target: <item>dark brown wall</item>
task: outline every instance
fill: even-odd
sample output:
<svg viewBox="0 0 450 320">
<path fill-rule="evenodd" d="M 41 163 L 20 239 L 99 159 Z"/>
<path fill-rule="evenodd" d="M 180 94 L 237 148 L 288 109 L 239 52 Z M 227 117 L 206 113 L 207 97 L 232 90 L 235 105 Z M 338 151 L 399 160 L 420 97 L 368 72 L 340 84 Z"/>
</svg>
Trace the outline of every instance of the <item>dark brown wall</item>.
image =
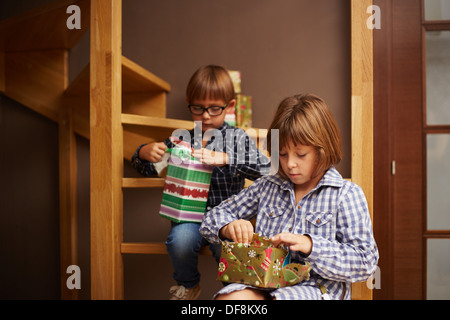
<svg viewBox="0 0 450 320">
<path fill-rule="evenodd" d="M 58 215 L 59 210 L 58 177 L 58 129 L 57 125 L 32 111 L 5 97 L 0 94 L 0 288 L 0 299 L 59 299 L 59 222 Z"/>
<path fill-rule="evenodd" d="M 253 121 L 255 127 L 267 127 L 279 102 L 286 96 L 303 92 L 315 93 L 327 100 L 343 133 L 345 159 L 338 168 L 345 177 L 350 176 L 350 8 L 348 0 L 285 0 L 281 1 L 265 0 L 188 0 L 134 0 L 124 1 L 123 16 L 123 54 L 170 83 L 173 88 L 168 97 L 167 116 L 172 118 L 191 119 L 184 104 L 185 87 L 190 76 L 199 66 L 210 63 L 219 64 L 242 72 L 243 92 L 253 97 Z M 58 211 L 57 150 L 57 126 L 49 121 L 6 98 L 0 99 L 0 126 L 2 137 L 0 141 L 0 192 L 2 196 L 0 206 L 0 231 L 13 227 L 9 216 L 14 216 L 21 228 L 33 228 L 45 235 L 40 245 L 39 261 L 19 256 L 3 249 L 10 239 L 1 231 L 1 264 L 7 266 L 7 275 L 2 271 L 1 280 L 12 275 L 9 288 L 2 290 L 2 297 L 9 297 L 9 290 L 17 288 L 17 298 L 26 297 L 32 289 L 41 298 L 59 298 L 58 267 L 59 251 L 57 228 Z M 164 241 L 169 229 L 169 222 L 157 216 L 161 195 L 161 189 L 124 190 L 124 241 Z M 167 256 L 128 255 L 124 257 L 125 277 L 125 298 L 130 299 L 166 299 L 171 280 L 172 270 Z M 90 299 L 89 266 L 89 141 L 78 137 L 78 207 L 79 261 L 82 285 L 80 299 Z M 207 299 L 221 286 L 216 280 L 216 267 L 212 257 L 201 256 L 200 260 L 203 292 L 200 298 Z M 70 79 L 74 78 L 88 60 L 89 39 L 87 35 L 70 53 Z M 25 176 L 33 183 L 33 188 L 18 187 L 12 190 L 2 177 L 27 170 L 29 165 L 36 169 Z M 21 145 L 31 137 L 41 146 L 27 156 L 35 161 L 11 165 L 15 154 L 20 153 L 20 161 L 24 161 Z M 34 250 L 35 237 L 23 231 L 16 236 L 24 238 L 24 250 Z M 37 274 L 22 270 L 20 275 L 14 272 L 22 263 L 39 265 Z M 14 1 L 6 1 L 2 8 L 15 14 L 26 7 L 22 0 L 20 8 L 14 8 Z M 50 289 L 43 289 L 39 283 L 34 284 L 29 280 L 40 275 L 49 282 Z M 42 219 L 30 220 L 30 212 L 42 211 Z M 128 176 L 137 175 L 126 161 L 124 173 Z M 38 197 L 33 193 L 34 188 L 45 188 L 45 194 Z M 38 123 L 27 129 L 30 119 Z M 11 203 L 3 199 L 15 199 Z M 43 187 L 42 180 L 48 181 Z"/>
<path fill-rule="evenodd" d="M 343 132 L 346 161 L 339 167 L 347 178 L 350 174 L 350 18 L 349 0 L 314 1 L 310 0 L 287 0 L 275 2 L 271 0 L 243 0 L 211 1 L 201 0 L 185 1 L 173 0 L 163 1 L 134 0 L 131 5 L 123 6 L 123 54 L 169 82 L 173 88 L 168 98 L 168 117 L 191 119 L 185 104 L 185 88 L 191 75 L 199 66 L 211 63 L 242 71 L 242 92 L 252 96 L 254 105 L 253 122 L 255 127 L 268 128 L 276 107 L 283 97 L 299 93 L 314 93 L 324 98 L 329 104 Z"/>
</svg>

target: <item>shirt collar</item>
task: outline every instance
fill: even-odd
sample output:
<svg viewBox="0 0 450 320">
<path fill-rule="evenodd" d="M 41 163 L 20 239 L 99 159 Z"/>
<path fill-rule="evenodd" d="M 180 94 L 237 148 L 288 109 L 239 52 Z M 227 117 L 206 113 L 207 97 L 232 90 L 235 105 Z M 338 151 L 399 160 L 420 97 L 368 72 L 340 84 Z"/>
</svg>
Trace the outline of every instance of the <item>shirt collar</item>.
<svg viewBox="0 0 450 320">
<path fill-rule="evenodd" d="M 234 128 L 224 121 L 223 123 L 218 129 L 225 138 L 227 128 L 228 129 L 232 129 Z M 195 136 L 195 129 L 191 129 L 190 131 L 191 137 L 191 144 L 194 145 L 194 148 L 199 148 L 198 141 Z M 215 139 L 215 136 L 212 136 L 210 140 L 208 141 L 207 146 L 211 144 Z"/>
<path fill-rule="evenodd" d="M 314 190 L 318 189 L 323 186 L 339 187 L 343 187 L 343 181 L 342 177 L 333 165 L 324 175 L 317 185 Z M 293 183 L 288 179 L 282 178 L 277 172 L 276 174 L 267 176 L 267 180 L 278 185 L 283 189 L 288 190 L 293 190 Z"/>
<path fill-rule="evenodd" d="M 223 124 L 216 130 L 218 130 L 222 133 L 226 132 L 227 129 L 232 129 L 235 127 L 230 126 L 227 122 L 223 122 Z M 194 129 L 191 129 L 190 132 L 193 137 Z"/>
</svg>

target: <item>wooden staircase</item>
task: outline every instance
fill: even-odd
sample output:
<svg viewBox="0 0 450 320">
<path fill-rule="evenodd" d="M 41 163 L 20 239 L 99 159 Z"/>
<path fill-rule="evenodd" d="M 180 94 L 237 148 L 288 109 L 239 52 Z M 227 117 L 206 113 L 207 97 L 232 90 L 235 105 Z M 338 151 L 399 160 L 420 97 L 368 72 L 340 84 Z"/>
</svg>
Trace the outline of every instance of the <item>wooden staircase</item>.
<svg viewBox="0 0 450 320">
<path fill-rule="evenodd" d="M 161 188 L 165 181 L 160 178 L 123 178 L 123 159 L 129 159 L 140 144 L 152 141 L 162 141 L 178 128 L 193 129 L 193 122 L 166 118 L 166 96 L 170 89 L 169 84 L 122 55 L 122 0 L 60 0 L 24 14 L 0 22 L 0 92 L 59 124 L 60 174 L 60 216 L 61 290 L 63 299 L 77 299 L 77 290 L 68 290 L 66 286 L 66 268 L 70 265 L 77 265 L 76 184 L 76 133 L 90 140 L 91 248 L 91 299 L 124 299 L 122 254 L 130 253 L 163 254 L 167 251 L 163 243 L 123 243 L 123 188 Z M 352 0 L 352 41 L 352 149 L 361 151 L 352 155 L 352 180 L 363 187 L 372 213 L 372 114 L 372 81 L 371 32 L 365 29 L 365 11 L 371 0 Z M 91 33 L 90 62 L 70 84 L 68 75 L 68 53 L 89 29 Z M 73 3 L 81 8 L 81 30 L 67 28 L 66 21 L 69 16 L 65 10 Z M 353 285 L 353 299 L 371 299 L 371 291 L 366 288 L 365 283 Z"/>
<path fill-rule="evenodd" d="M 61 287 L 63 299 L 77 299 L 77 290 L 68 290 L 65 284 L 67 266 L 77 264 L 76 190 L 76 134 L 91 140 L 91 152 L 97 148 L 107 158 L 116 160 L 117 170 L 123 172 L 123 158 L 130 160 L 132 155 L 140 144 L 152 141 L 164 141 L 176 128 L 193 129 L 193 122 L 166 118 L 166 96 L 171 88 L 168 83 L 121 54 L 121 1 L 61 0 L 19 16 L 0 22 L 0 92 L 59 124 L 60 166 Z M 121 188 L 162 188 L 165 181 L 161 178 L 117 178 L 117 174 L 103 171 L 106 164 L 91 156 L 91 208 L 92 212 L 91 231 L 98 236 L 91 242 L 92 278 L 92 298 L 104 298 L 122 299 L 123 295 L 121 253 L 165 254 L 165 243 L 122 243 L 122 205 L 105 206 L 105 199 L 94 190 L 112 186 L 111 179 L 120 187 L 106 192 L 117 199 L 122 197 Z M 69 85 L 68 78 L 68 53 L 91 27 L 91 20 L 106 21 L 111 10 L 115 10 L 114 20 L 115 28 L 118 33 L 114 38 L 115 48 L 102 48 L 97 52 L 91 49 L 91 61 L 98 56 L 109 54 L 117 58 L 115 76 L 100 81 L 111 81 L 92 84 L 91 79 L 97 75 L 101 66 L 110 71 L 113 59 L 105 64 L 99 63 L 89 63 Z M 65 10 L 72 4 L 80 6 L 82 30 L 69 30 L 65 24 L 69 15 Z M 98 98 L 113 98 L 119 118 L 106 113 L 108 108 L 102 101 L 97 108 L 101 116 L 92 121 L 91 104 L 98 102 Z M 91 47 L 97 47 L 112 30 L 103 30 L 98 33 L 91 33 Z M 109 143 L 108 133 L 114 127 L 118 128 L 112 133 L 124 137 Z M 116 90 L 116 96 L 105 94 L 105 87 L 112 88 L 111 82 Z M 96 274 L 105 274 L 109 269 L 108 278 L 96 279 Z M 110 230 L 96 230 L 101 225 L 111 225 Z M 101 281 L 112 284 L 107 287 L 95 285 Z M 115 216 L 100 214 L 107 211 L 115 212 Z M 113 241 L 104 239 L 106 235 L 112 236 Z M 114 118 L 118 123 L 112 124 L 109 118 Z M 97 15 L 91 16 L 91 8 Z M 101 27 L 112 29 L 111 25 Z M 102 270 L 96 272 L 95 266 Z"/>
</svg>

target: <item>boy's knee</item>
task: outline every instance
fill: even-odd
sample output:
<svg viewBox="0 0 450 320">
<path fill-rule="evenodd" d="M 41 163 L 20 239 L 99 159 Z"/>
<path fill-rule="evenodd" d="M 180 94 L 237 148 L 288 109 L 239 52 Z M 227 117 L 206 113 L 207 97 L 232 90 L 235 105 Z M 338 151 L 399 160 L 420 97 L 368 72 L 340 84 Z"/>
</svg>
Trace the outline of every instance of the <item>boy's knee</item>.
<svg viewBox="0 0 450 320">
<path fill-rule="evenodd" d="M 169 252 L 173 252 L 177 254 L 182 256 L 191 254 L 196 252 L 200 249 L 201 241 L 201 237 L 200 237 L 194 233 L 189 232 L 189 230 L 183 230 L 182 232 L 178 232 L 171 234 L 168 238 L 166 242 L 166 246 Z"/>
</svg>

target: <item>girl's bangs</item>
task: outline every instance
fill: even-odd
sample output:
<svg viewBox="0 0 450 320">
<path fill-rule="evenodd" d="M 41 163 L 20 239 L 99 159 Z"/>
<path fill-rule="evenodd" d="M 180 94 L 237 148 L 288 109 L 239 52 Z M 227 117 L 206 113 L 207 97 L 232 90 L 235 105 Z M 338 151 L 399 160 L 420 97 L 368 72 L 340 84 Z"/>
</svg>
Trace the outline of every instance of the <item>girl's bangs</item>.
<svg viewBox="0 0 450 320">
<path fill-rule="evenodd" d="M 302 129 L 298 127 L 302 126 L 294 118 L 290 118 L 292 119 L 288 119 L 287 123 L 281 125 L 279 131 L 279 145 L 280 149 L 284 148 L 291 143 L 295 145 L 295 146 L 299 144 L 306 146 L 315 146 L 314 141 L 311 137 L 307 135 L 307 130 Z"/>
</svg>

